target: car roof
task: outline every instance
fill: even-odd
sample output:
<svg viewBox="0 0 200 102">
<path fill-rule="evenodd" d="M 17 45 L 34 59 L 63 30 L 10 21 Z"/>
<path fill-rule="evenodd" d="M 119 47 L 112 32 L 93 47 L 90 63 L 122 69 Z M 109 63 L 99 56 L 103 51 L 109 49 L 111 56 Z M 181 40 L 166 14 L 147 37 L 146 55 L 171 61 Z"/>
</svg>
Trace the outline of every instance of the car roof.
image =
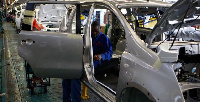
<svg viewBox="0 0 200 102">
<path fill-rule="evenodd" d="M 169 7 L 173 5 L 174 4 L 160 1 L 144 1 L 140 0 L 142 1 L 136 0 L 70 0 L 66 1 L 30 1 L 27 3 L 37 3 L 50 4 L 54 3 L 52 4 L 58 4 L 62 3 L 60 4 L 64 3 L 62 4 L 66 3 L 75 4 L 90 3 L 111 3 L 118 7 L 119 8 L 130 7 L 128 8 L 133 7 Z"/>
</svg>

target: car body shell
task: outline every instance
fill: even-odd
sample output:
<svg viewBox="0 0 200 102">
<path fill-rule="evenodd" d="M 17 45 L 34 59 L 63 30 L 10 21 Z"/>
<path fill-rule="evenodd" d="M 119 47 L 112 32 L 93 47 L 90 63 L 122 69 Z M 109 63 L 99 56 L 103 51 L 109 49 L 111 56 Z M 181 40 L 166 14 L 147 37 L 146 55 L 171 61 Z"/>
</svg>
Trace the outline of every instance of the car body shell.
<svg viewBox="0 0 200 102">
<path fill-rule="evenodd" d="M 184 100 L 182 92 L 172 67 L 166 63 L 163 63 L 157 53 L 154 52 L 150 49 L 145 44 L 131 27 L 127 21 L 121 13 L 118 6 L 123 7 L 128 7 L 132 4 L 120 5 L 120 2 L 115 2 L 102 0 L 100 1 L 60 1 L 56 2 L 48 1 L 31 1 L 26 4 L 29 5 L 33 5 L 38 3 L 43 4 L 63 4 L 86 5 L 91 5 L 90 11 L 85 28 L 84 37 L 84 42 L 80 35 L 73 34 L 67 33 L 63 33 L 57 32 L 56 34 L 51 32 L 26 31 L 22 31 L 19 35 L 19 55 L 28 61 L 36 75 L 43 77 L 51 77 L 60 78 L 77 79 L 81 78 L 82 82 L 86 85 L 98 95 L 106 101 L 119 102 L 123 101 L 122 99 L 124 90 L 128 88 L 135 88 L 139 90 L 145 94 L 151 101 L 166 102 L 183 102 Z M 91 36 L 91 23 L 92 15 L 96 5 L 100 5 L 99 4 L 104 6 L 111 10 L 116 16 L 120 21 L 124 29 L 126 37 L 126 46 L 125 50 L 121 56 L 120 69 L 118 83 L 116 92 L 97 81 L 94 76 L 93 55 Z M 136 3 L 135 7 L 150 6 L 166 6 L 166 3 L 154 3 L 134 1 L 132 3 Z M 31 24 L 25 23 L 21 26 L 31 25 Z M 28 10 L 34 10 L 29 7 Z M 172 5 L 169 3 L 168 7 Z"/>
</svg>

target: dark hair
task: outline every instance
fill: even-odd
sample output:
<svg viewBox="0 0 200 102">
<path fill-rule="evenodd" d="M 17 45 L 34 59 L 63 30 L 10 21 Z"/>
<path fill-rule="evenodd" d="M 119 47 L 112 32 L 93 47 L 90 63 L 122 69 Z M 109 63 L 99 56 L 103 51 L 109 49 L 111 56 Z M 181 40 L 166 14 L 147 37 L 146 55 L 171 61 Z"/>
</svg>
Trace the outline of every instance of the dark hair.
<svg viewBox="0 0 200 102">
<path fill-rule="evenodd" d="M 93 21 L 92 23 L 92 27 L 100 27 L 100 25 L 98 21 Z"/>
</svg>

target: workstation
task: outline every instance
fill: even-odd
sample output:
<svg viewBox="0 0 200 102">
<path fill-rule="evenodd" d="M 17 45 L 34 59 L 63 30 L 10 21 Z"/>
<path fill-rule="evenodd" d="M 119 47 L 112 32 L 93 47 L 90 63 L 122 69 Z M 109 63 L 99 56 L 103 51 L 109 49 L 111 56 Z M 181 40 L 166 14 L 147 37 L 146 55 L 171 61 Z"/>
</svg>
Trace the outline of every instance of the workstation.
<svg viewBox="0 0 200 102">
<path fill-rule="evenodd" d="M 80 102 L 139 102 L 200 102 L 200 72 L 199 68 L 200 56 L 200 47 L 199 43 L 200 37 L 200 22 L 199 14 L 200 0 L 115 0 L 113 1 L 107 0 L 44 0 L 40 1 L 26 0 L 3 0 L 1 3 L 0 31 L 1 85 L 0 99 L 4 102 Z M 68 87 L 66 83 L 70 83 L 70 92 L 66 91 Z M 75 91 L 75 96 L 72 95 Z"/>
</svg>

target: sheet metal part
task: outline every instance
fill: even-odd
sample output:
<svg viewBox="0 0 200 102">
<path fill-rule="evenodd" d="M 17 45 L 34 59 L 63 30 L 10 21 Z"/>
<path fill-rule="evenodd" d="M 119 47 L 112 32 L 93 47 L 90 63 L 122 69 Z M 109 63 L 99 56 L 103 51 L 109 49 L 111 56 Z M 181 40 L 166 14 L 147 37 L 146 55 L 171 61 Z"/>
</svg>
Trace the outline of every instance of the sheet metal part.
<svg viewBox="0 0 200 102">
<path fill-rule="evenodd" d="M 19 43 L 19 55 L 26 59 L 33 69 L 33 70 L 38 76 L 43 77 L 66 78 L 70 78 L 77 79 L 81 77 L 82 71 L 82 59 L 83 45 L 83 41 L 81 35 L 69 34 L 64 33 L 46 32 L 37 32 L 23 31 L 20 33 L 18 45 Z M 70 73 L 74 72 L 73 73 L 73 74 Z M 73 57 L 72 55 L 73 52 Z"/>
<path fill-rule="evenodd" d="M 194 18 L 194 15 L 198 15 L 199 11 L 200 10 L 196 10 L 192 8 L 199 7 L 200 3 L 199 1 L 184 0 L 180 0 L 177 2 L 164 13 L 162 17 L 155 26 L 152 31 L 147 37 L 146 42 L 148 43 L 148 47 L 150 47 L 154 38 L 158 35 L 159 35 L 167 31 L 172 30 L 172 31 L 176 29 L 177 29 L 177 28 L 185 18 L 183 18 L 184 16 L 184 14 L 186 14 L 186 18 Z M 183 22 L 182 27 L 186 26 L 190 26 L 193 24 L 191 22 L 191 25 L 185 22 Z M 186 10 L 187 12 L 187 7 L 188 8 L 189 8 L 187 13 Z M 198 20 L 194 22 L 200 21 Z M 182 6 L 183 4 L 184 6 L 184 7 Z"/>
</svg>

